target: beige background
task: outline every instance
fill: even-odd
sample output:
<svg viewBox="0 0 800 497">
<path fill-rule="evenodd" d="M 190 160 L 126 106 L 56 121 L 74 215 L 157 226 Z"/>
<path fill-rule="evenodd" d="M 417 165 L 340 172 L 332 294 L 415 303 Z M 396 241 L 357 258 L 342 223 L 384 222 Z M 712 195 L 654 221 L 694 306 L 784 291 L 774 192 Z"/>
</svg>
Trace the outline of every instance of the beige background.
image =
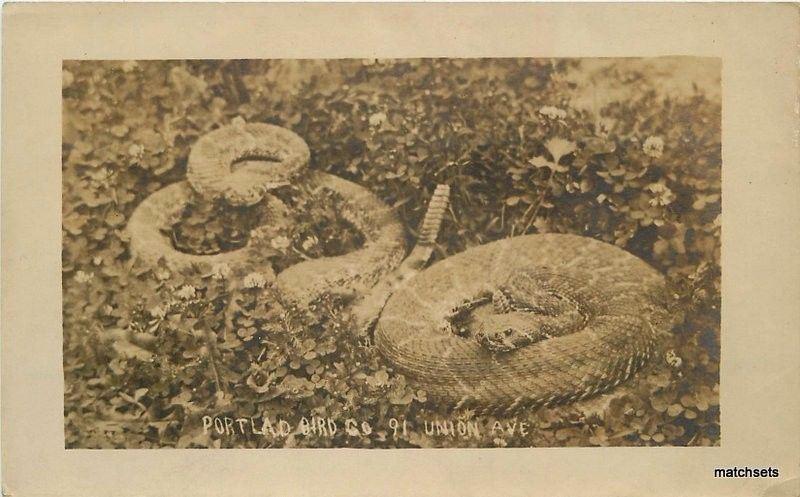
<svg viewBox="0 0 800 497">
<path fill-rule="evenodd" d="M 579 496 L 760 495 L 775 479 L 713 479 L 713 467 L 739 466 L 780 467 L 782 479 L 800 475 L 800 221 L 800 173 L 798 169 L 798 8 L 791 5 L 525 5 L 521 4 L 423 5 L 5 5 L 3 20 L 2 227 L 2 429 L 4 493 L 22 497 L 44 495 L 436 495 L 558 495 Z M 722 447 L 710 448 L 630 448 L 419 450 L 202 450 L 100 451 L 63 449 L 60 257 L 60 92 L 62 59 L 421 57 L 653 56 L 658 55 L 697 55 L 723 57 L 723 258 Z"/>
</svg>

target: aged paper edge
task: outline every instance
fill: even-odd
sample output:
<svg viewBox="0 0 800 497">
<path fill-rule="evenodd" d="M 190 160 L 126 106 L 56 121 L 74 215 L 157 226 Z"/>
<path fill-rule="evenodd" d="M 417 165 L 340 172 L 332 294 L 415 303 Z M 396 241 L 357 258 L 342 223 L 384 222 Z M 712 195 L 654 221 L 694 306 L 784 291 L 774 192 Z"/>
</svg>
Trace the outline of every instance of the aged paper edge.
<svg viewBox="0 0 800 497">
<path fill-rule="evenodd" d="M 786 477 L 797 476 L 800 411 L 797 322 L 800 317 L 798 192 L 797 101 L 798 10 L 794 5 L 560 4 L 251 5 L 241 4 L 12 4 L 4 6 L 3 45 L 2 346 L 3 493 L 18 496 L 59 495 L 199 495 L 243 492 L 276 495 L 479 495 L 495 492 L 514 495 L 760 495 L 775 480 L 714 480 L 712 468 L 747 464 L 779 466 Z M 664 55 L 721 57 L 723 65 L 723 281 L 722 448 L 663 448 L 448 450 L 98 451 L 64 450 L 61 358 L 60 217 L 60 66 L 63 59 L 435 57 L 654 56 Z"/>
</svg>

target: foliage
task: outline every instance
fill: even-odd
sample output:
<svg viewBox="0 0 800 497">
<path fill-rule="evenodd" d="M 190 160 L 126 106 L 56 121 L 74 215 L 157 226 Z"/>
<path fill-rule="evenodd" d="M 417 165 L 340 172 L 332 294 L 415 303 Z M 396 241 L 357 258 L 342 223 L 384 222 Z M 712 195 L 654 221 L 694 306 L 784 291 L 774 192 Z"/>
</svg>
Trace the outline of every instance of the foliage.
<svg viewBox="0 0 800 497">
<path fill-rule="evenodd" d="M 669 97 L 660 94 L 644 73 L 618 70 L 606 74 L 630 88 L 627 98 L 590 111 L 571 104 L 583 89 L 568 78 L 581 61 L 520 59 L 477 60 L 441 59 L 434 60 L 65 62 L 63 73 L 63 252 L 65 419 L 67 447 L 277 447 L 312 446 L 401 447 L 438 446 L 719 445 L 720 187 L 720 106 L 701 92 Z M 297 132 L 311 146 L 313 167 L 363 184 L 395 208 L 412 238 L 436 183 L 451 184 L 453 204 L 435 257 L 441 258 L 494 239 L 536 232 L 576 233 L 613 243 L 645 259 L 668 276 L 677 324 L 668 356 L 617 393 L 579 404 L 518 414 L 511 418 L 476 417 L 470 412 L 445 413 L 388 366 L 371 344 L 353 333 L 344 302 L 326 296 L 306 310 L 287 305 L 261 275 L 272 269 L 252 267 L 244 274 L 227 272 L 175 274 L 163 267 L 147 268 L 130 259 L 123 227 L 135 207 L 145 196 L 184 177 L 189 148 L 199 136 L 236 118 L 280 124 Z M 326 200 L 317 205 L 295 205 L 296 228 L 273 241 L 276 272 L 299 259 L 340 252 L 362 242 L 333 216 L 325 218 Z M 260 430 L 264 416 L 277 428 L 281 419 L 293 422 L 291 434 L 218 436 L 204 431 L 204 415 L 256 419 Z M 203 224 L 204 210 L 188 212 L 187 230 L 202 223 L 204 231 L 228 241 L 197 250 L 215 250 L 237 238 L 224 224 Z M 300 416 L 330 417 L 339 423 L 336 435 L 305 434 L 296 429 Z M 453 420 L 456 436 L 426 436 L 424 422 Z M 481 436 L 458 437 L 458 421 L 478 423 Z M 405 434 L 396 422 L 411 423 Z"/>
</svg>

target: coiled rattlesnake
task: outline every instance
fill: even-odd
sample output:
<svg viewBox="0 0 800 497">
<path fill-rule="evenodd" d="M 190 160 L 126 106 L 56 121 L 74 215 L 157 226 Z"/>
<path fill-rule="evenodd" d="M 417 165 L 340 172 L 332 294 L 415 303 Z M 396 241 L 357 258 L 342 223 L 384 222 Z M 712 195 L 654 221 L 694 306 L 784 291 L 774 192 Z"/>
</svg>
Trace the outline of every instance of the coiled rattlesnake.
<svg viewBox="0 0 800 497">
<path fill-rule="evenodd" d="M 660 340 L 671 327 L 666 305 L 665 278 L 641 260 L 619 248 L 590 238 L 572 235 L 540 234 L 506 239 L 475 247 L 440 261 L 399 285 L 385 304 L 375 328 L 375 343 L 381 353 L 434 399 L 458 407 L 471 407 L 483 412 L 508 412 L 523 406 L 544 406 L 575 401 L 610 389 L 631 377 L 656 354 Z"/>
<path fill-rule="evenodd" d="M 404 230 L 392 210 L 364 187 L 331 174 L 307 169 L 309 150 L 303 139 L 289 130 L 268 124 L 237 122 L 205 134 L 192 148 L 187 169 L 187 180 L 167 186 L 150 195 L 135 210 L 126 227 L 132 255 L 153 266 L 162 261 L 170 268 L 180 270 L 190 267 L 209 267 L 224 263 L 235 269 L 239 267 L 269 266 L 257 244 L 252 242 L 239 249 L 208 255 L 186 253 L 175 248 L 167 234 L 186 205 L 196 193 L 208 201 L 223 198 L 234 206 L 253 205 L 262 201 L 269 213 L 267 223 L 250 232 L 250 241 L 279 234 L 272 224 L 288 223 L 291 214 L 285 205 L 269 191 L 290 183 L 311 197 L 324 190 L 336 193 L 342 201 L 341 216 L 361 232 L 365 241 L 361 247 L 347 254 L 303 261 L 277 274 L 276 284 L 287 299 L 304 304 L 326 292 L 355 292 L 372 286 L 383 276 L 398 266 L 405 254 Z"/>
</svg>

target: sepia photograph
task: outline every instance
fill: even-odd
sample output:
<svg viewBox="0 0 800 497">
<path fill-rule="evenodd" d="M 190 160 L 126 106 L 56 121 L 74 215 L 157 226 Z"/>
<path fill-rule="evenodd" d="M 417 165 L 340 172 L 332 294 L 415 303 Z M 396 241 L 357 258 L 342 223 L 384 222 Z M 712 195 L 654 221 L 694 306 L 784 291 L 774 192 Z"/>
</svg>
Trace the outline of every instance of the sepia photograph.
<svg viewBox="0 0 800 497">
<path fill-rule="evenodd" d="M 0 493 L 16 497 L 148 497 L 250 495 L 313 497 L 688 497 L 800 497 L 800 311 L 799 80 L 800 11 L 795 4 L 623 3 L 327 3 L 17 2 L 2 8 L 0 275 Z"/>
<path fill-rule="evenodd" d="M 62 68 L 62 198 L 63 430 L 66 449 L 245 448 L 507 448 L 522 447 L 721 446 L 720 422 L 722 85 L 720 58 L 667 56 L 618 58 L 492 58 L 63 60 Z"/>
</svg>

